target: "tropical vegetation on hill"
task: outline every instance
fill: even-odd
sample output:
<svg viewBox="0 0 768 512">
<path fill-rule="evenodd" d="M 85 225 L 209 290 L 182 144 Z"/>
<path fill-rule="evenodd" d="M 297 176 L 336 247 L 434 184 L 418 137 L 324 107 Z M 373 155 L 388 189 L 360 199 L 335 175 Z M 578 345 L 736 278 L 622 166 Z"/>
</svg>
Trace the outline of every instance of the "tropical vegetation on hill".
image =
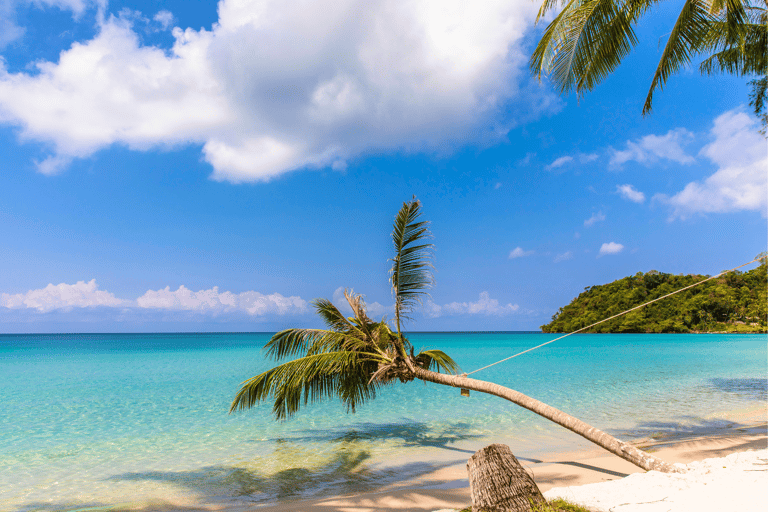
<svg viewBox="0 0 768 512">
<path fill-rule="evenodd" d="M 767 266 L 764 258 L 760 266 L 747 272 L 735 271 L 615 319 L 603 323 L 583 332 L 607 333 L 734 332 L 767 332 Z M 545 332 L 571 332 L 702 280 L 709 276 L 667 274 L 652 270 L 646 273 L 638 273 L 607 284 L 588 287 L 569 304 L 559 309 L 548 324 L 540 327 Z"/>
<path fill-rule="evenodd" d="M 739 76 L 752 76 L 750 104 L 765 127 L 768 123 L 768 113 L 766 109 L 768 59 L 766 49 L 768 42 L 768 2 L 764 0 L 685 0 L 679 15 L 669 33 L 643 107 L 643 116 L 651 111 L 654 90 L 662 88 L 668 78 L 686 67 L 697 57 L 704 57 L 699 67 L 701 74 L 711 75 L 724 73 Z M 658 7 L 658 0 L 544 0 L 537 18 L 538 22 L 550 11 L 562 5 L 561 10 L 547 27 L 530 60 L 531 71 L 540 78 L 542 74 L 548 74 L 562 92 L 575 91 L 580 94 L 591 90 L 616 68 L 638 42 L 634 29 L 640 19 Z"/>
<path fill-rule="evenodd" d="M 348 318 L 330 301 L 323 299 L 313 301 L 316 310 L 328 329 L 288 329 L 275 334 L 265 346 L 267 356 L 282 363 L 243 382 L 231 405 L 230 412 L 251 408 L 260 402 L 271 401 L 276 419 L 287 419 L 309 403 L 324 399 L 337 398 L 352 412 L 360 405 L 375 398 L 381 387 L 398 382 L 407 383 L 415 379 L 498 396 L 550 420 L 643 469 L 670 472 L 678 471 L 675 467 L 586 423 L 555 408 L 507 387 L 459 374 L 459 366 L 441 350 L 427 350 L 417 353 L 402 331 L 402 324 L 433 282 L 431 258 L 432 253 L 431 234 L 426 221 L 420 220 L 421 204 L 414 198 L 402 206 L 395 219 L 392 235 L 394 251 L 390 273 L 390 280 L 395 300 L 395 318 L 392 326 L 385 318 L 378 322 L 369 318 L 363 297 L 345 290 L 345 296 L 352 314 Z"/>
</svg>

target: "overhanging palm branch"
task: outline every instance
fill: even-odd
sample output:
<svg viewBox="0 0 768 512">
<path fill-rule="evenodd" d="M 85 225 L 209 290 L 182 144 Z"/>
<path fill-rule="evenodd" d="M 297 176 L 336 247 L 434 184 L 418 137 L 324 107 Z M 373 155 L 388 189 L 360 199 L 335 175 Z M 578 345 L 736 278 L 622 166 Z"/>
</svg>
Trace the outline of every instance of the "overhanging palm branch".
<svg viewBox="0 0 768 512">
<path fill-rule="evenodd" d="M 592 89 L 614 70 L 637 43 L 633 27 L 659 0 L 544 0 L 538 13 L 537 22 L 550 10 L 562 5 L 563 9 L 547 27 L 530 59 L 530 67 L 533 74 L 541 78 L 542 74 L 548 74 L 561 93 L 572 91 L 582 94 Z M 703 75 L 724 72 L 741 76 L 747 74 L 766 75 L 766 9 L 755 2 L 768 5 L 767 0 L 686 0 L 666 43 L 652 80 L 643 108 L 643 116 L 651 112 L 653 95 L 657 88 L 662 88 L 670 76 L 689 64 L 694 56 L 707 55 L 700 68 Z M 752 83 L 755 90 L 760 86 L 760 81 Z M 755 109 L 759 116 L 763 104 Z"/>
<path fill-rule="evenodd" d="M 573 90 L 580 94 L 592 89 L 618 66 L 622 60 L 638 42 L 632 25 L 657 1 L 653 0 L 629 0 L 618 2 L 611 0 L 570 0 L 554 20 L 550 23 L 530 59 L 530 69 L 540 79 L 542 74 L 549 74 L 562 93 Z M 540 9 L 537 21 L 549 10 L 556 6 L 556 1 L 546 0 Z"/>
</svg>

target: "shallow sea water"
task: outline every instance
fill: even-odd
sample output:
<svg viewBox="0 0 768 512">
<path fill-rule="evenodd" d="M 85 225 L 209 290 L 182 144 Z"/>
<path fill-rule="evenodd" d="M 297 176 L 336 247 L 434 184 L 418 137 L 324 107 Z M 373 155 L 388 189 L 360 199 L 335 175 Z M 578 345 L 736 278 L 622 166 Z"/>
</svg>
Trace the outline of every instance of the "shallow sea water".
<svg viewBox="0 0 768 512">
<path fill-rule="evenodd" d="M 188 334 L 0 335 L 0 511 L 65 510 L 149 502 L 197 508 L 245 506 L 371 490 L 399 482 L 458 461 L 465 461 L 474 451 L 492 442 L 506 442 L 516 454 L 527 456 L 584 446 L 582 439 L 502 399 L 475 394 L 463 399 L 457 389 L 417 382 L 388 386 L 376 400 L 348 415 L 337 401 L 311 405 L 287 422 L 274 421 L 267 403 L 247 412 L 228 415 L 228 407 L 242 381 L 269 368 L 261 350 L 270 334 Z M 519 390 L 625 439 L 718 426 L 723 413 L 759 405 L 768 399 L 766 335 L 575 335 L 472 376 Z M 443 348 L 466 372 L 557 337 L 539 333 L 412 333 L 409 338 L 417 348 Z"/>
</svg>

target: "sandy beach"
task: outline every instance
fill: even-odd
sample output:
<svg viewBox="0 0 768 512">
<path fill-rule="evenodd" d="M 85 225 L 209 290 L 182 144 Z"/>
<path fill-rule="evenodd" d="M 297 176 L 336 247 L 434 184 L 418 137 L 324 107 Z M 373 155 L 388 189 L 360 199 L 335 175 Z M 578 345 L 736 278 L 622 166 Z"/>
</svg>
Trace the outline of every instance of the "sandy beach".
<svg viewBox="0 0 768 512">
<path fill-rule="evenodd" d="M 262 512 L 293 512 L 304 511 L 327 512 L 444 511 L 458 510 L 470 505 L 469 488 L 464 464 L 456 464 L 422 476 L 417 480 L 384 488 L 380 492 L 307 501 L 299 501 L 257 508 Z M 690 433 L 683 433 L 646 439 L 635 443 L 668 462 L 685 464 L 747 451 L 765 450 L 768 446 L 767 428 L 764 410 L 754 411 L 728 427 Z M 565 453 L 553 454 L 540 458 L 517 455 L 521 463 L 531 471 L 538 486 L 546 494 L 551 489 L 586 485 L 619 480 L 644 471 L 625 461 L 596 448 Z M 750 497 L 742 497 L 749 502 Z M 759 495 L 753 499 L 761 500 Z"/>
</svg>

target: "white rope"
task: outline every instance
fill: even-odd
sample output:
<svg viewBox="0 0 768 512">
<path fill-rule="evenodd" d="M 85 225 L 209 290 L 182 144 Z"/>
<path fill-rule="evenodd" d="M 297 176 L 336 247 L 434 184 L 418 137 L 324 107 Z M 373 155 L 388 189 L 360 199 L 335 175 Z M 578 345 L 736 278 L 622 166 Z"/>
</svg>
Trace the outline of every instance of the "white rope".
<svg viewBox="0 0 768 512">
<path fill-rule="evenodd" d="M 729 270 L 727 270 L 703 280 L 662 296 L 630 309 L 582 328 L 516 354 L 483 367 L 463 375 L 466 376 L 476 373 L 495 365 L 509 360 L 539 348 L 569 336 L 590 328 L 599 324 L 618 317 L 640 308 L 703 283 L 739 269 L 740 268 L 761 260 L 767 258 L 768 256 L 763 256 Z"/>
</svg>

